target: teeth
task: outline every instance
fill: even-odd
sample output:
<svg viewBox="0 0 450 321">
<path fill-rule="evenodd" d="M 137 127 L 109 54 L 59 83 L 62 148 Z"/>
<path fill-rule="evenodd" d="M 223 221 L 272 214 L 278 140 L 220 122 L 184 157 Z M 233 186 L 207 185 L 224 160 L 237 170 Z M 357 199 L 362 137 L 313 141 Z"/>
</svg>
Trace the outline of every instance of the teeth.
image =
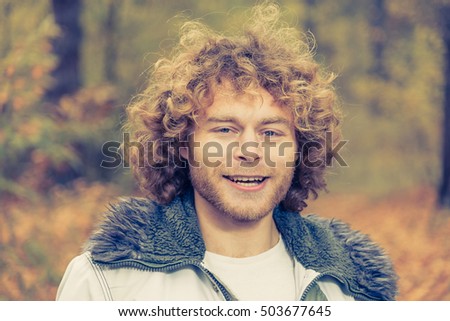
<svg viewBox="0 0 450 321">
<path fill-rule="evenodd" d="M 235 182 L 253 183 L 259 183 L 263 181 L 264 179 L 265 178 L 249 177 L 238 177 L 234 176 L 236 177 L 229 177 L 229 179 Z"/>
<path fill-rule="evenodd" d="M 235 182 L 239 185 L 248 187 L 252 186 L 256 186 L 259 185 L 259 182 Z"/>
</svg>

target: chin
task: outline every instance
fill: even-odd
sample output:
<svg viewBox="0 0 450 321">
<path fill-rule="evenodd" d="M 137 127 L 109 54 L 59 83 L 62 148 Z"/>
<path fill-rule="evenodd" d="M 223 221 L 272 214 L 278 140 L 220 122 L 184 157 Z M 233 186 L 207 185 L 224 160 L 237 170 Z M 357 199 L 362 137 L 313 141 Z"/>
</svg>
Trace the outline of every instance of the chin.
<svg viewBox="0 0 450 321">
<path fill-rule="evenodd" d="M 242 209 L 235 209 L 226 208 L 222 209 L 222 213 L 223 213 L 234 220 L 240 222 L 254 222 L 258 221 L 262 219 L 272 212 L 273 209 L 263 208 L 258 209 L 252 208 Z"/>
</svg>

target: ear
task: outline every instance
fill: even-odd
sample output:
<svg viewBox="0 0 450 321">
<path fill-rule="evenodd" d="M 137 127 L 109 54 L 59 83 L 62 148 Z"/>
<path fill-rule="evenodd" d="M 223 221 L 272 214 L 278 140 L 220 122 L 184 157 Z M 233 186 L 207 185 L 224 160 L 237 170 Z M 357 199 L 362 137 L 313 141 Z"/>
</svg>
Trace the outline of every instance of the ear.
<svg viewBox="0 0 450 321">
<path fill-rule="evenodd" d="M 180 142 L 179 147 L 179 154 L 184 160 L 188 160 L 189 156 L 189 146 L 188 142 Z"/>
</svg>

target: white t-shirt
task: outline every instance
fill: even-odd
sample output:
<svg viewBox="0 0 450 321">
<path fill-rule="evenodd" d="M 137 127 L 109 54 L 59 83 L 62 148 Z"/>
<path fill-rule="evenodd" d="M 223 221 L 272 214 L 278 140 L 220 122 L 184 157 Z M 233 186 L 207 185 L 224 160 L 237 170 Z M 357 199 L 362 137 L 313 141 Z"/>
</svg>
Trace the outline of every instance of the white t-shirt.
<svg viewBox="0 0 450 321">
<path fill-rule="evenodd" d="M 294 262 L 285 247 L 284 243 L 280 236 L 280 241 L 272 248 L 267 251 L 255 256 L 242 258 L 233 258 L 220 255 L 206 251 L 204 262 L 206 267 L 227 287 L 238 300 L 242 300 L 275 301 L 279 300 L 288 301 L 297 300 L 296 295 L 294 268 Z"/>
</svg>

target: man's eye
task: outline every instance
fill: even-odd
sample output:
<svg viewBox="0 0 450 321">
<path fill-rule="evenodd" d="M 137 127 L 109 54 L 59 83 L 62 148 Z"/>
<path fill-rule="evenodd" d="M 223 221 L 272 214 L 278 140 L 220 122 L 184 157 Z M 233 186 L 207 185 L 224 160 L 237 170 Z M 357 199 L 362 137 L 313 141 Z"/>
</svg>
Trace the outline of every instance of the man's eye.
<svg viewBox="0 0 450 321">
<path fill-rule="evenodd" d="M 277 133 L 273 131 L 269 130 L 268 131 L 264 131 L 263 135 L 269 137 L 276 136 L 277 136 Z"/>
<path fill-rule="evenodd" d="M 228 133 L 232 130 L 229 128 L 220 128 L 219 127 L 218 132 L 223 133 Z"/>
</svg>

